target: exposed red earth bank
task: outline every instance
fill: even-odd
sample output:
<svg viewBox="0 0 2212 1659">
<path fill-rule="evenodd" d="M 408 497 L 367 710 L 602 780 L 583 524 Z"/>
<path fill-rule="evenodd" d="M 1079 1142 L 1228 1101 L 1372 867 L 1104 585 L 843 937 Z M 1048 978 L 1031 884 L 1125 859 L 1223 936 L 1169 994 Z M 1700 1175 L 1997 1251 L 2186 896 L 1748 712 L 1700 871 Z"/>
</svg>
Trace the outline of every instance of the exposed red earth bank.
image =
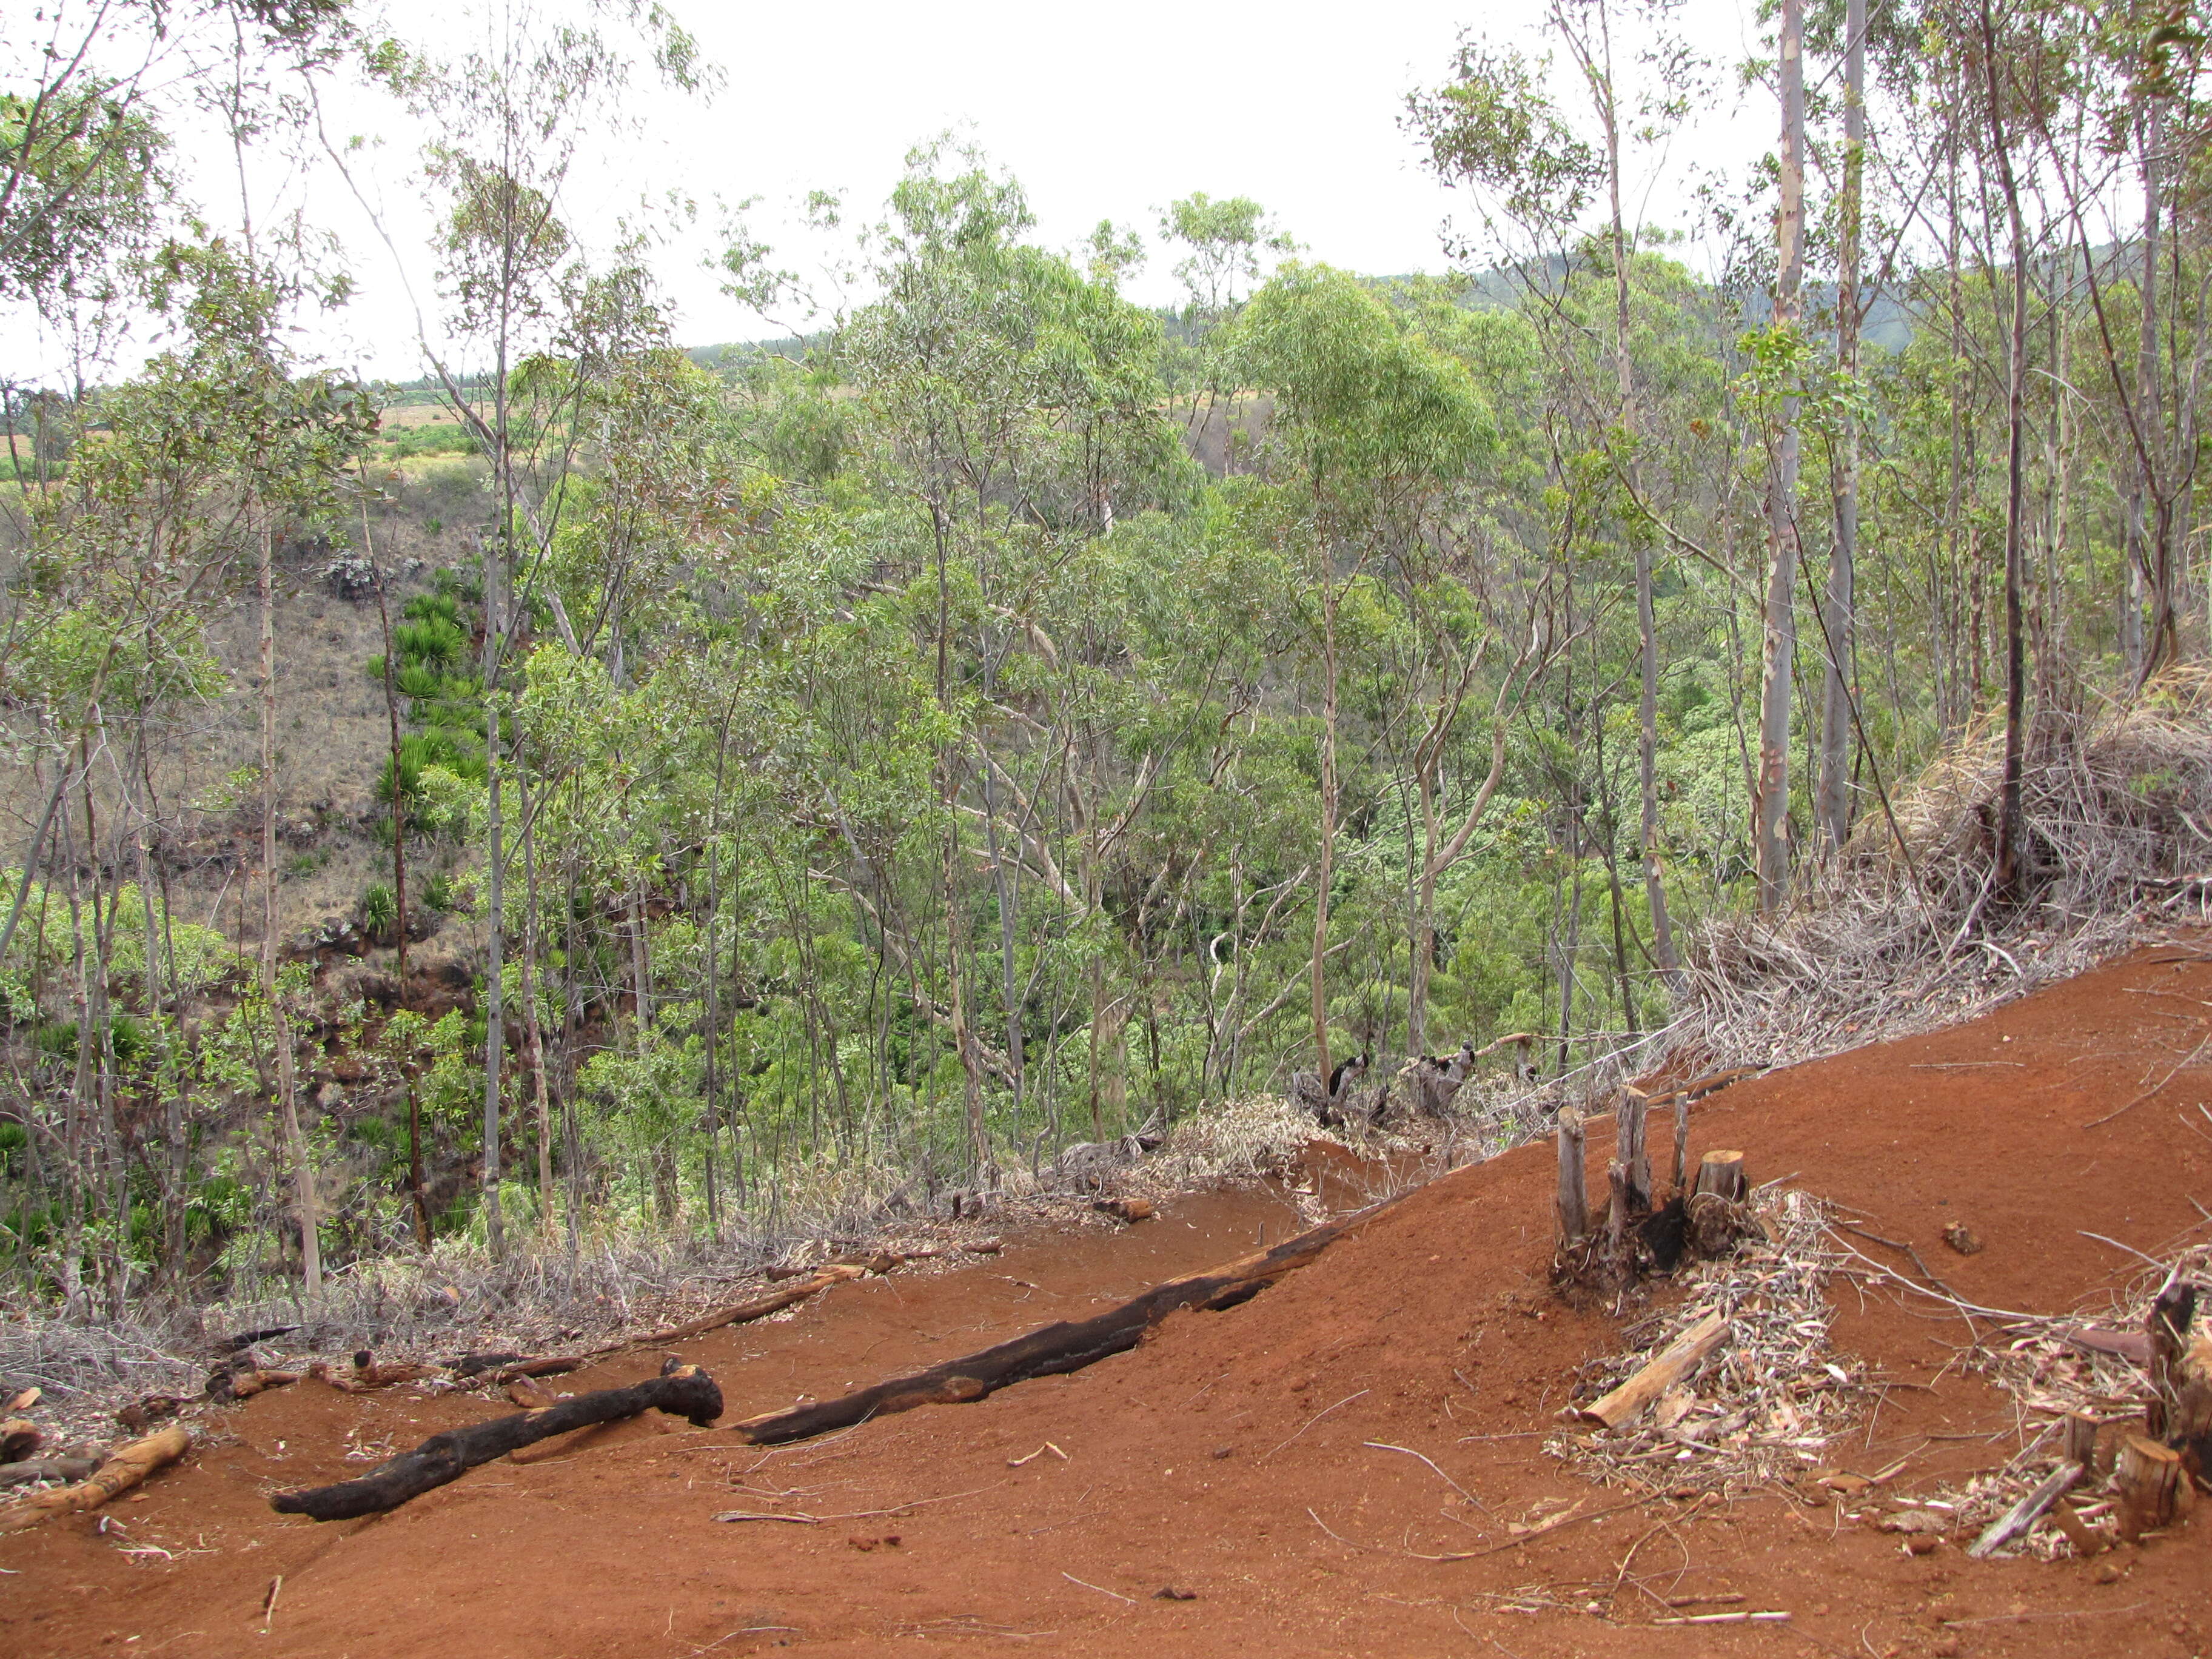
<svg viewBox="0 0 2212 1659">
<path fill-rule="evenodd" d="M 1540 1449 L 1580 1365 L 1623 1346 L 1610 1310 L 1569 1308 L 1547 1288 L 1553 1163 L 1541 1145 L 1440 1178 L 1241 1307 L 1172 1316 L 1140 1348 L 1072 1376 L 1021 1383 L 977 1404 L 923 1408 L 769 1453 L 675 1421 L 626 1421 L 529 1463 L 493 1462 L 385 1517 L 322 1525 L 271 1513 L 271 1492 L 343 1479 L 439 1430 L 510 1407 L 471 1396 L 348 1395 L 309 1380 L 219 1414 L 229 1430 L 106 1512 L 0 1540 L 0 1652 L 17 1656 L 481 1656 L 481 1659 L 909 1651 L 1339 1655 L 2200 1655 L 2212 1634 L 2212 1505 L 2164 1536 L 2087 1561 L 1968 1560 L 1955 1540 L 1920 1558 L 1843 1511 L 1773 1486 L 1702 1504 L 1648 1503 L 1516 1545 L 1506 1529 L 1565 1501 L 1599 1511 L 1636 1495 L 1601 1490 Z M 2035 1313 L 2100 1306 L 2144 1265 L 2091 1231 L 2160 1259 L 2208 1235 L 2212 1068 L 2187 1069 L 2112 1121 L 2091 1127 L 2184 1060 L 2212 1024 L 2212 967 L 2186 945 L 2146 951 L 1956 1028 L 1769 1074 L 1698 1103 L 1691 1148 L 1743 1147 L 1755 1182 L 1779 1178 L 1863 1213 L 1869 1231 L 1911 1243 L 1964 1297 Z M 1279 1240 L 1301 1224 L 1282 1195 L 1261 1190 L 1194 1196 L 1127 1230 L 1021 1237 L 974 1267 L 842 1285 L 785 1321 L 717 1332 L 675 1350 L 720 1381 L 731 1420 L 917 1369 Z M 1954 1363 L 1968 1327 L 1936 1304 L 1841 1286 L 1834 1346 L 1887 1386 L 1827 1461 L 1868 1474 L 1905 1459 L 1891 1487 L 1910 1494 L 1999 1465 L 2022 1444 L 2014 1398 Z M 1498 1612 L 1516 1590 L 1612 1583 L 1638 1540 L 1630 1583 L 1583 1611 Z M 1788 1611 L 1787 1626 L 1655 1626 L 1667 1598 L 1735 1596 L 1705 1607 Z M 658 1351 L 559 1379 L 563 1390 L 617 1386 L 654 1373 Z M 1942 1247 L 1954 1220 L 1986 1242 L 1969 1258 Z M 729 1509 L 818 1518 L 718 1524 Z"/>
</svg>

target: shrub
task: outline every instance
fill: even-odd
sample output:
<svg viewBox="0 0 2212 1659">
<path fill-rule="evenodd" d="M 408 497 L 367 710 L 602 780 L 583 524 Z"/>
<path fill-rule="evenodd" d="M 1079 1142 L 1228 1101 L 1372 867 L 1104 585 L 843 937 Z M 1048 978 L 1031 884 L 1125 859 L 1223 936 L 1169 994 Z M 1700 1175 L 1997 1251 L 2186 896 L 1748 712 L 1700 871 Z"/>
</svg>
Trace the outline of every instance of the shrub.
<svg viewBox="0 0 2212 1659">
<path fill-rule="evenodd" d="M 379 882 L 370 885 L 363 894 L 359 908 L 363 932 L 374 937 L 381 937 L 395 926 L 397 920 L 397 905 L 393 889 L 387 884 Z"/>
</svg>

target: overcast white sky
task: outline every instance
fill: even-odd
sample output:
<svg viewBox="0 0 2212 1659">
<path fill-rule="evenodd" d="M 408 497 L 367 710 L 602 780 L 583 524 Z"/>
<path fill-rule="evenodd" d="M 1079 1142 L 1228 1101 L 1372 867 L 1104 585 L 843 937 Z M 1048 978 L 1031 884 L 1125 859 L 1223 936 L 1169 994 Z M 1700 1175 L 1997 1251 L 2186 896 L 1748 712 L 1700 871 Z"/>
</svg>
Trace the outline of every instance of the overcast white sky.
<svg viewBox="0 0 2212 1659">
<path fill-rule="evenodd" d="M 809 267 L 825 253 L 797 223 L 796 200 L 817 187 L 846 191 L 849 223 L 875 217 L 910 145 L 954 127 L 1023 181 L 1047 242 L 1073 247 L 1103 217 L 1139 228 L 1154 254 L 1127 292 L 1147 305 L 1177 301 L 1172 256 L 1157 248 L 1158 210 L 1191 191 L 1257 198 L 1315 258 L 1371 274 L 1443 269 L 1437 230 L 1455 199 L 1424 173 L 1399 121 L 1408 90 L 1442 80 L 1466 27 L 1539 46 L 1534 6 L 1486 12 L 1463 0 L 1409 0 L 1371 9 L 1285 0 L 1269 9 L 1128 0 L 1115 7 L 1042 6 L 1006 0 L 847 0 L 831 6 L 758 6 L 721 0 L 670 0 L 727 81 L 710 102 L 642 88 L 635 109 L 643 130 L 581 162 L 562 206 L 586 243 L 604 245 L 642 198 L 680 191 L 702 207 L 693 240 L 662 262 L 681 306 L 680 336 L 690 343 L 757 337 L 775 328 L 720 296 L 698 260 L 712 241 L 713 202 L 759 197 L 752 227 L 786 264 Z M 374 136 L 358 169 L 381 204 L 398 260 L 331 173 L 283 189 L 340 237 L 360 291 L 346 313 L 311 327 L 315 354 L 375 375 L 408 379 L 422 371 L 403 262 L 418 295 L 432 293 L 419 157 L 424 134 L 390 102 L 342 83 L 325 83 L 331 137 Z M 1733 66 L 1752 48 L 1753 0 L 1683 0 L 1671 22 L 1714 62 L 1713 92 L 1668 152 L 1644 210 L 1650 221 L 1681 224 L 1697 169 L 1719 167 L 1737 178 L 1771 142 L 1774 120 L 1764 98 L 1735 94 Z M 449 40 L 492 0 L 388 0 L 381 28 L 405 39 Z M 217 208 L 235 193 L 220 155 L 200 191 Z"/>
</svg>

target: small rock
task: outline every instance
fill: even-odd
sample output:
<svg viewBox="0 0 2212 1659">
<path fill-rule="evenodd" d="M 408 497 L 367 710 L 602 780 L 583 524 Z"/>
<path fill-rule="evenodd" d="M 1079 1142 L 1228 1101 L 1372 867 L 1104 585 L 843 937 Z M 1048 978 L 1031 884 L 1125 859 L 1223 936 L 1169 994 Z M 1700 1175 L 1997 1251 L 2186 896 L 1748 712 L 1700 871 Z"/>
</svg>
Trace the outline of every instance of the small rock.
<svg viewBox="0 0 2212 1659">
<path fill-rule="evenodd" d="M 1938 1547 L 1941 1540 L 1936 1537 L 1926 1534 L 1914 1534 L 1905 1539 L 1904 1547 L 1910 1555 L 1919 1557 L 1933 1554 Z"/>
<path fill-rule="evenodd" d="M 1167 1585 L 1155 1592 L 1152 1599 L 1179 1601 L 1197 1600 L 1197 1592 Z"/>
<path fill-rule="evenodd" d="M 1952 1222 L 1943 1227 L 1942 1235 L 1946 1243 L 1958 1254 L 1968 1256 L 1978 1253 L 1984 1248 L 1983 1241 L 1962 1223 Z"/>
<path fill-rule="evenodd" d="M 2096 1583 L 2107 1585 L 2118 1583 L 2124 1577 L 2124 1570 L 2115 1562 L 2110 1560 L 2100 1561 L 2093 1571 L 2092 1577 Z"/>
</svg>

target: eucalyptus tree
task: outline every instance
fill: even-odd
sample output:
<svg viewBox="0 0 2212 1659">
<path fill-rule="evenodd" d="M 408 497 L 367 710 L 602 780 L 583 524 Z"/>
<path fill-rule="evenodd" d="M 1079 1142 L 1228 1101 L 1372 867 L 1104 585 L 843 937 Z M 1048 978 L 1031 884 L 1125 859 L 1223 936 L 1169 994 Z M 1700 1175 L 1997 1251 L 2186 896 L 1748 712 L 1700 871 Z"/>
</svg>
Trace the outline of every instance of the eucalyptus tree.
<svg viewBox="0 0 2212 1659">
<path fill-rule="evenodd" d="M 1324 265 L 1287 264 L 1248 305 L 1237 323 L 1233 348 L 1242 377 L 1277 398 L 1270 442 L 1285 508 L 1275 526 L 1285 552 L 1302 568 L 1306 628 L 1320 669 L 1317 866 L 1309 983 L 1314 1047 L 1321 1076 L 1333 1071 L 1325 975 L 1340 799 L 1338 745 L 1341 670 L 1340 615 L 1348 588 L 1369 568 L 1427 532 L 1433 514 L 1495 440 L 1492 419 L 1464 365 L 1413 334 L 1382 300 L 1353 278 Z M 1468 827 L 1479 817 L 1487 797 L 1478 791 Z"/>
<path fill-rule="evenodd" d="M 623 101 L 639 58 L 649 59 L 663 82 L 688 91 L 703 88 L 714 78 L 689 36 L 658 6 L 631 13 L 638 30 L 627 40 L 557 20 L 526 3 L 488 8 L 471 21 L 477 41 L 448 63 L 388 47 L 376 61 L 390 84 L 439 136 L 424 150 L 428 178 L 443 197 L 436 245 L 447 313 L 436 332 L 424 319 L 419 343 L 457 420 L 477 438 L 489 462 L 495 513 L 482 543 L 485 617 L 483 651 L 487 803 L 484 822 L 488 961 L 484 1062 L 483 1199 L 487 1235 L 495 1252 L 504 1245 L 500 1203 L 506 851 L 505 778 L 501 765 L 502 669 L 519 627 L 514 590 L 533 581 L 558 520 L 557 479 L 566 452 L 550 430 L 570 412 L 558 404 L 531 410 L 536 418 L 519 425 L 510 373 L 551 337 L 559 311 L 559 280 L 576 253 L 559 200 L 585 143 L 622 126 Z"/>
</svg>

